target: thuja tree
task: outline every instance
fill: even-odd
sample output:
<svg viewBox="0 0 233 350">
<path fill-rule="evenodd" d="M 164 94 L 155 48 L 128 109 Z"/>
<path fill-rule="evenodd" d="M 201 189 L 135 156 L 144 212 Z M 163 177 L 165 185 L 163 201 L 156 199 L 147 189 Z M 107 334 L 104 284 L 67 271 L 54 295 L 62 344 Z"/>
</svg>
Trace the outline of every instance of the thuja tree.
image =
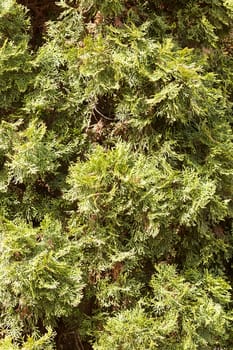
<svg viewBox="0 0 233 350">
<path fill-rule="evenodd" d="M 0 92 L 0 254 L 0 349 L 48 349 L 141 350 L 145 349 L 182 350 L 233 349 L 232 277 L 233 241 L 232 233 L 233 157 L 232 108 L 233 85 L 232 34 L 233 4 L 231 0 L 163 1 L 92 0 L 80 1 L 61 0 L 49 6 L 43 1 L 0 0 Z"/>
</svg>

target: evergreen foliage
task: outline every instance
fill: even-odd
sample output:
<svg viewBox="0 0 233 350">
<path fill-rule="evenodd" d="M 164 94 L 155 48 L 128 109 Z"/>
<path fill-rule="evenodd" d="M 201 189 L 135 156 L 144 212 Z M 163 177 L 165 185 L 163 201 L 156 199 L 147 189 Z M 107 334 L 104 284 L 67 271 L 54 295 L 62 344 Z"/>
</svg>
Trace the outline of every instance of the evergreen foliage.
<svg viewBox="0 0 233 350">
<path fill-rule="evenodd" d="M 233 325 L 232 301 L 233 227 L 233 154 L 232 109 L 233 85 L 232 34 L 233 0 L 176 1 L 82 0 L 58 0 L 59 11 L 42 14 L 41 40 L 35 37 L 36 16 L 31 20 L 29 8 L 48 8 L 43 1 L 38 5 L 37 1 L 0 0 L 0 272 L 0 349 L 47 350 L 57 349 L 132 350 L 156 349 L 165 350 L 231 350 Z"/>
</svg>

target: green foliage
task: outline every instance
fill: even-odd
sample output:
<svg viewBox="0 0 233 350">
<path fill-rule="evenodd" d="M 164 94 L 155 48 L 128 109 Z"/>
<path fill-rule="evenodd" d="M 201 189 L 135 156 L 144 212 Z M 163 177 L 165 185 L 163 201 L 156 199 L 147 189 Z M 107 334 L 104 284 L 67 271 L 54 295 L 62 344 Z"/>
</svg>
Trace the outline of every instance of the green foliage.
<svg viewBox="0 0 233 350">
<path fill-rule="evenodd" d="M 61 227 L 59 223 L 47 217 L 44 219 L 39 228 L 35 229 L 21 222 L 14 223 L 3 219 L 1 221 L 1 265 L 4 269 L 1 275 L 1 285 L 0 289 L 1 301 L 1 327 L 4 334 L 14 335 L 19 327 L 31 327 L 33 330 L 40 320 L 46 326 L 55 325 L 56 318 L 68 315 L 71 310 L 80 303 L 82 296 L 83 283 L 82 280 L 82 273 L 75 259 L 74 249 L 68 239 L 61 231 Z"/>
<path fill-rule="evenodd" d="M 28 128 L 16 134 L 12 142 L 12 155 L 9 155 L 9 162 L 5 164 L 8 169 L 11 179 L 16 183 L 26 183 L 31 180 L 39 177 L 43 179 L 46 173 L 54 173 L 59 165 L 57 160 L 61 154 L 57 149 L 57 144 L 53 136 L 46 134 L 46 127 L 44 123 L 39 123 L 35 120 L 33 120 L 28 127 Z M 45 139 L 45 133 L 47 139 Z"/>
<path fill-rule="evenodd" d="M 38 337 L 28 337 L 27 341 L 23 343 L 20 347 L 15 344 L 13 344 L 11 337 L 7 337 L 2 340 L 0 340 L 0 348 L 3 350 L 20 350 L 18 349 L 27 350 L 53 350 L 54 348 L 53 339 L 54 335 L 51 329 L 52 328 L 49 328 L 47 333 L 38 339 Z"/>
<path fill-rule="evenodd" d="M 33 3 L 21 0 L 31 11 L 14 0 L 0 1 L 0 219 L 0 349 L 46 349 L 85 348 L 89 346 L 96 350 L 122 349 L 203 350 L 232 350 L 232 277 L 233 241 L 232 236 L 233 198 L 232 67 L 232 27 L 233 5 L 231 0 L 177 1 L 158 1 L 94 0 L 80 1 L 60 0 L 49 22 L 46 2 Z M 31 24 L 28 17 L 33 13 Z"/>
<path fill-rule="evenodd" d="M 200 277 L 195 281 L 189 281 L 176 274 L 175 266 L 157 265 L 157 274 L 152 277 L 151 284 L 153 293 L 153 297 L 145 300 L 141 300 L 133 310 L 127 310 L 120 313 L 116 316 L 107 320 L 104 331 L 100 333 L 100 338 L 94 346 L 94 350 L 115 349 L 199 349 L 212 349 L 216 347 L 224 348 L 226 340 L 231 337 L 231 332 L 228 327 L 230 326 L 232 319 L 232 315 L 224 310 L 224 306 L 229 305 L 230 299 L 229 286 L 223 279 L 212 276 L 206 272 L 200 282 Z"/>
<path fill-rule="evenodd" d="M 1 45 L 4 44 L 5 40 L 10 39 L 13 43 L 17 45 L 24 39 L 28 39 L 29 24 L 29 20 L 25 15 L 27 11 L 23 6 L 17 5 L 14 0 L 8 0 L 4 1 L 1 1 L 0 6 L 0 28 L 1 32 L 0 36 L 1 40 Z"/>
<path fill-rule="evenodd" d="M 99 35 L 93 38 L 87 37 L 84 42 L 84 47 L 80 49 L 78 54 L 81 60 L 80 69 L 82 76 L 88 79 L 86 90 L 87 98 L 98 107 L 98 102 L 105 95 L 113 95 L 115 119 L 128 122 L 139 130 L 158 121 L 172 123 L 179 121 L 186 123 L 193 119 L 206 116 L 215 105 L 218 111 L 218 102 L 221 97 L 221 93 L 213 87 L 214 78 L 212 74 L 203 74 L 197 60 L 192 56 L 192 51 L 186 48 L 181 50 L 176 48 L 169 38 L 161 44 L 147 37 L 148 25 L 144 24 L 140 27 L 131 26 L 121 29 L 109 28 L 110 33 L 106 40 L 104 36 Z"/>
<path fill-rule="evenodd" d="M 28 48 L 28 42 L 29 38 L 27 34 L 29 23 L 25 18 L 25 10 L 20 6 L 15 6 L 15 1 L 9 0 L 0 3 L 0 9 L 0 82 L 1 80 L 0 88 L 1 96 L 0 109 L 8 109 L 14 107 L 15 104 L 20 101 L 21 95 L 27 90 L 32 74 L 31 59 Z"/>
</svg>

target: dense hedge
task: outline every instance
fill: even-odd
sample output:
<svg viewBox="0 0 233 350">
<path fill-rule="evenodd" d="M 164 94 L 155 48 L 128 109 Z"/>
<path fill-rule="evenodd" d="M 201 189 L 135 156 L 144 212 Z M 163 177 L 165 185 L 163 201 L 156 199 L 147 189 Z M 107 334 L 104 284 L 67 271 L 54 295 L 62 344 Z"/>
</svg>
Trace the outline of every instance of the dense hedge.
<svg viewBox="0 0 233 350">
<path fill-rule="evenodd" d="M 232 274 L 233 270 L 233 153 L 232 112 L 233 83 L 232 34 L 233 0 L 146 1 L 112 0 L 61 0 L 57 2 L 0 0 L 0 212 L 0 348 L 4 350 L 92 349 L 97 350 L 233 350 Z"/>
</svg>

